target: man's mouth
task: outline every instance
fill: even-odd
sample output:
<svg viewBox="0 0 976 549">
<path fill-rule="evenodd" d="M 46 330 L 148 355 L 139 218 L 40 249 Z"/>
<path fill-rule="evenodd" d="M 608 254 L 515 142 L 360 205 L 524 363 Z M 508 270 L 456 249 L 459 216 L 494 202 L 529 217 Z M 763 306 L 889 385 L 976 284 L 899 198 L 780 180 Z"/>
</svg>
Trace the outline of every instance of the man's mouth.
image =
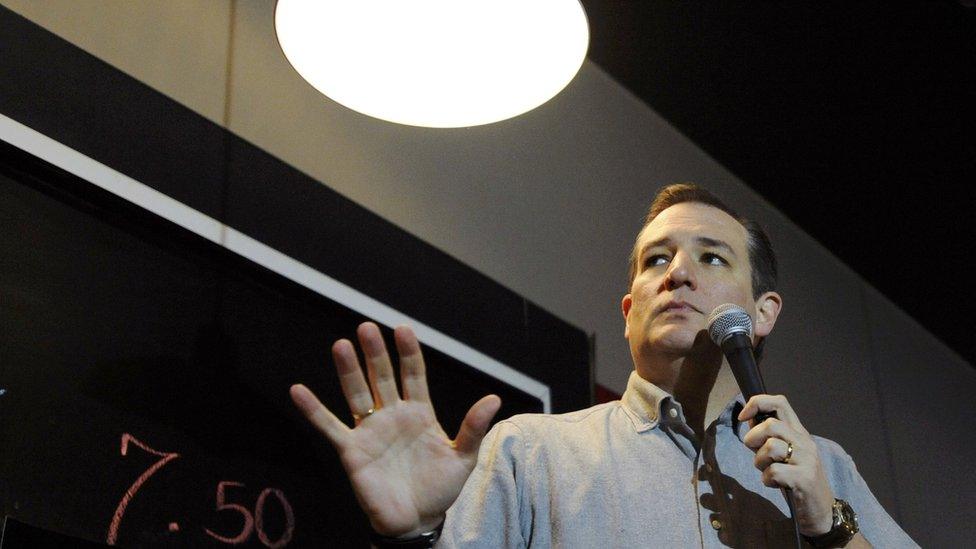
<svg viewBox="0 0 976 549">
<path fill-rule="evenodd" d="M 658 312 L 700 312 L 697 308 L 686 302 L 678 300 L 672 300 L 661 306 Z"/>
</svg>

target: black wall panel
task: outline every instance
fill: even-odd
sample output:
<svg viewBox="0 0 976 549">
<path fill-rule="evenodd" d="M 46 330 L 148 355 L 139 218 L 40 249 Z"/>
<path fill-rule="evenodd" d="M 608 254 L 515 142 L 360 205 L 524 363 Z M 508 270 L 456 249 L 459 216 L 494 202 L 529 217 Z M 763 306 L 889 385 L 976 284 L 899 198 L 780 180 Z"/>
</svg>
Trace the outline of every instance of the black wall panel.
<svg viewBox="0 0 976 549">
<path fill-rule="evenodd" d="M 290 546 L 363 546 L 365 527 L 333 450 L 293 411 L 286 389 L 297 380 L 310 385 L 337 413 L 347 413 L 327 357 L 331 340 L 352 335 L 363 314 L 255 263 L 3 140 L 0 144 L 0 511 L 11 518 L 4 548 L 49 532 L 123 546 L 226 545 L 230 539 L 260 548 L 284 537 L 289 508 L 293 514 Z M 584 333 L 228 132 L 0 6 L 0 113 L 255 239 L 548 386 L 554 412 L 588 406 L 591 389 L 588 343 Z M 543 410 L 539 398 L 484 372 L 464 359 L 425 346 L 432 391 L 443 423 L 453 433 L 469 404 L 488 391 L 502 395 L 502 415 Z M 216 510 L 221 490 L 229 507 Z"/>
</svg>

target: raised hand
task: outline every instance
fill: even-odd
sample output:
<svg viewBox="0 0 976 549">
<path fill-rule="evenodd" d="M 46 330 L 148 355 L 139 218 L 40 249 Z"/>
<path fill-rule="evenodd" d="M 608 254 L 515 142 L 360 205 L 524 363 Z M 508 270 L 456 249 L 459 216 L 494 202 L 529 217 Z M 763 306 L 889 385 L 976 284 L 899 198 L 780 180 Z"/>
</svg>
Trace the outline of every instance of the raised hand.
<svg viewBox="0 0 976 549">
<path fill-rule="evenodd" d="M 399 326 L 393 332 L 399 358 L 403 396 L 398 391 L 391 361 L 377 325 L 368 322 L 358 326 L 357 335 L 365 357 L 369 384 L 364 377 L 352 343 L 345 339 L 336 342 L 331 349 L 342 389 L 356 425 L 351 430 L 304 385 L 293 385 L 290 391 L 293 401 L 314 426 L 324 434 L 337 450 L 361 506 L 376 532 L 388 536 L 413 536 L 436 527 L 458 495 L 475 464 L 480 443 L 501 403 L 499 396 L 489 395 L 476 402 L 467 413 L 454 440 L 448 437 L 438 422 L 429 397 L 423 357 L 416 337 L 409 327 Z"/>
</svg>

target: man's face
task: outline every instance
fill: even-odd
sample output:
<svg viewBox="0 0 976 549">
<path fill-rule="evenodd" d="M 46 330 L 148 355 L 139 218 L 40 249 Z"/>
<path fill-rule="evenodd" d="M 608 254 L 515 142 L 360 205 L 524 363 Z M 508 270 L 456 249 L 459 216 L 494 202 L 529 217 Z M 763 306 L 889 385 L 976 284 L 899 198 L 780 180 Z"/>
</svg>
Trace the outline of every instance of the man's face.
<svg viewBox="0 0 976 549">
<path fill-rule="evenodd" d="M 685 356 L 691 351 L 700 331 L 705 329 L 706 318 L 716 306 L 731 302 L 742 307 L 756 319 L 756 301 L 752 299 L 751 270 L 748 254 L 746 229 L 731 216 L 717 208 L 694 202 L 676 204 L 666 209 L 641 231 L 637 243 L 637 274 L 622 305 L 626 321 L 625 335 L 629 341 L 635 364 L 640 368 L 644 358 L 655 355 Z"/>
</svg>

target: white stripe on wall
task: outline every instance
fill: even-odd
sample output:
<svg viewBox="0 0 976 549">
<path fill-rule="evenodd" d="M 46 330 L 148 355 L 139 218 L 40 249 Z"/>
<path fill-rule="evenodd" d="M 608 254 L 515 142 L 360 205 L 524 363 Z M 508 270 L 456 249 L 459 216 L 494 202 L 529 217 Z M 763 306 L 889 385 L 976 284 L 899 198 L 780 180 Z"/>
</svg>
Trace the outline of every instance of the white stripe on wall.
<svg viewBox="0 0 976 549">
<path fill-rule="evenodd" d="M 551 394 L 548 386 L 393 308 L 359 291 L 176 200 L 0 113 L 0 138 L 16 147 L 44 160 L 124 199 L 164 218 L 286 278 L 388 327 L 409 323 L 422 343 L 541 400 L 546 413 L 551 413 Z"/>
</svg>

